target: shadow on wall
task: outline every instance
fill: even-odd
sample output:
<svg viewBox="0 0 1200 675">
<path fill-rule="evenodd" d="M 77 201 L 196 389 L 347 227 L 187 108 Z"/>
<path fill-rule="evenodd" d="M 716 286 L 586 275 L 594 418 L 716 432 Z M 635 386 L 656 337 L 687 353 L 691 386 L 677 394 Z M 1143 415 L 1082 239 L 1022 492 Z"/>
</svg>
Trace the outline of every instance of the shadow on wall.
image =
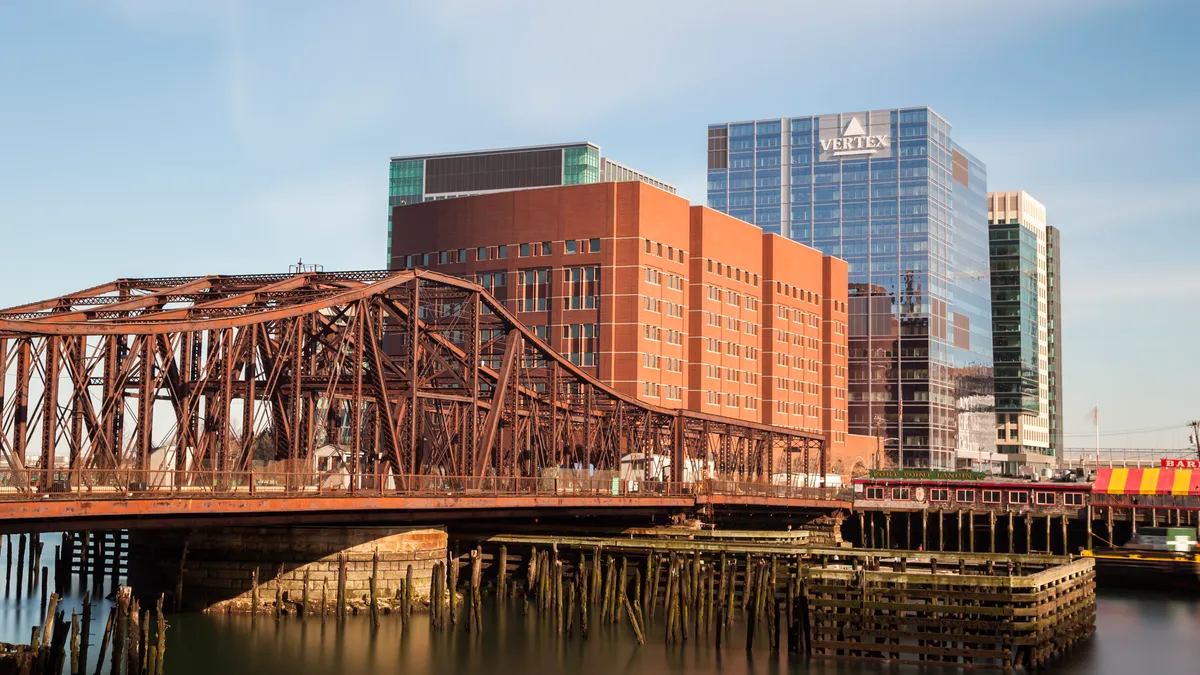
<svg viewBox="0 0 1200 675">
<path fill-rule="evenodd" d="M 357 600 L 368 593 L 374 554 L 378 553 L 377 591 L 380 597 L 392 597 L 406 577 L 408 565 L 414 568 L 414 589 L 419 597 L 427 597 L 433 564 L 447 557 L 447 534 L 441 527 L 249 527 L 130 531 L 129 582 L 139 596 L 152 601 L 165 592 L 167 608 L 175 608 L 182 564 L 182 609 L 190 612 L 217 608 L 249 612 L 254 576 L 257 569 L 260 599 L 273 603 L 278 587 L 287 602 L 299 602 L 304 594 L 306 574 L 312 603 L 319 602 L 323 589 L 331 603 L 336 596 L 340 554 L 346 554 L 346 596 Z M 188 548 L 184 558 L 184 541 Z"/>
</svg>

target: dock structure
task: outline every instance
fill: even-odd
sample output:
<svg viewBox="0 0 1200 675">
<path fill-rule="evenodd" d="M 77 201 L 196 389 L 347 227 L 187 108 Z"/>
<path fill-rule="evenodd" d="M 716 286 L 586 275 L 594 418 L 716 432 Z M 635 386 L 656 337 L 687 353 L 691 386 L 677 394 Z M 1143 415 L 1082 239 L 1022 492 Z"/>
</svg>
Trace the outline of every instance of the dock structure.
<svg viewBox="0 0 1200 675">
<path fill-rule="evenodd" d="M 697 532 L 692 537 L 667 527 L 659 533 L 639 529 L 617 537 L 516 535 L 486 536 L 462 541 L 461 549 L 478 548 L 487 579 L 515 591 L 526 569 L 540 567 L 539 558 L 552 554 L 566 579 L 586 584 L 589 575 L 604 608 L 621 603 L 621 589 L 637 585 L 645 617 L 662 619 L 668 642 L 686 638 L 714 640 L 718 646 L 738 616 L 745 622 L 747 648 L 781 649 L 780 630 L 787 634 L 786 649 L 796 656 L 974 667 L 1039 669 L 1091 637 L 1095 626 L 1094 560 L 1085 557 L 1012 554 L 906 552 L 810 546 L 803 533 L 739 533 Z M 656 630 L 642 619 L 638 632 Z M 538 593 L 536 574 L 527 583 Z M 504 550 L 504 570 L 497 564 Z"/>
</svg>

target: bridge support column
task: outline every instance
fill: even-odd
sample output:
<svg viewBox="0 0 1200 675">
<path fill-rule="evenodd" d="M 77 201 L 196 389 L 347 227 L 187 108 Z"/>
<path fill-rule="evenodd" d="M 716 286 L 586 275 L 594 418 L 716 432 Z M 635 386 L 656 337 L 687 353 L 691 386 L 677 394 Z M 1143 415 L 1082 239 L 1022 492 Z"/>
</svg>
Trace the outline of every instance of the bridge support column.
<svg viewBox="0 0 1200 675">
<path fill-rule="evenodd" d="M 354 603 L 369 593 L 373 556 L 377 550 L 379 557 L 376 590 L 380 597 L 393 598 L 410 565 L 414 568 L 416 596 L 428 595 L 433 564 L 447 556 L 447 533 L 442 527 L 248 527 L 186 530 L 135 530 L 130 532 L 130 584 L 140 596 L 155 597 L 164 592 L 169 596 L 167 607 L 173 606 L 177 586 L 182 589 L 182 608 L 188 611 L 251 611 L 252 601 L 252 579 L 257 569 L 260 587 L 273 591 L 262 595 L 273 604 L 277 586 L 287 611 L 298 611 L 308 578 L 310 598 L 319 598 L 326 583 L 331 591 L 338 587 L 339 557 L 344 554 L 347 559 L 345 585 L 347 595 Z M 179 568 L 185 540 L 187 551 L 181 585 Z"/>
</svg>

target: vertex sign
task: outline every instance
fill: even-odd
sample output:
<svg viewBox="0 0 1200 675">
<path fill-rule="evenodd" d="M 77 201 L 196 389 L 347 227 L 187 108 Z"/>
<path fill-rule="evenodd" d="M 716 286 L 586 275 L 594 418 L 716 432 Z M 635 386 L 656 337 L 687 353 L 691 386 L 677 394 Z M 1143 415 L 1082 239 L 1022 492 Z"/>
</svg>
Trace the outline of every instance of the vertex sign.
<svg viewBox="0 0 1200 675">
<path fill-rule="evenodd" d="M 843 130 L 839 137 L 820 140 L 821 149 L 823 153 L 828 153 L 832 156 L 871 155 L 889 147 L 889 135 L 869 135 L 856 117 L 852 117 Z"/>
</svg>

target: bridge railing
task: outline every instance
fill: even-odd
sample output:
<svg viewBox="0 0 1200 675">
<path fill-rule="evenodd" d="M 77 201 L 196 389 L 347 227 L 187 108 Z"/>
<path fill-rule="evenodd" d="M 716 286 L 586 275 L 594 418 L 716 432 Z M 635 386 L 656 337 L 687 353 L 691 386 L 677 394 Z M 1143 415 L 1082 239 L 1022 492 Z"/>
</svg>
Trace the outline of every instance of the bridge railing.
<svg viewBox="0 0 1200 675">
<path fill-rule="evenodd" d="M 0 471 L 0 501 L 38 499 L 121 499 L 145 497 L 199 497 L 204 496 L 309 497 L 418 496 L 425 497 L 520 496 L 585 496 L 599 498 L 696 496 L 701 494 L 815 500 L 851 499 L 851 494 L 847 489 L 778 485 L 748 481 L 707 479 L 696 482 L 621 479 L 614 475 L 581 476 L 559 471 L 536 477 L 422 475 L 370 474 L 353 475 L 335 472 L 222 471 L 118 468 L 56 472 L 50 486 L 44 486 L 39 472 Z"/>
</svg>

